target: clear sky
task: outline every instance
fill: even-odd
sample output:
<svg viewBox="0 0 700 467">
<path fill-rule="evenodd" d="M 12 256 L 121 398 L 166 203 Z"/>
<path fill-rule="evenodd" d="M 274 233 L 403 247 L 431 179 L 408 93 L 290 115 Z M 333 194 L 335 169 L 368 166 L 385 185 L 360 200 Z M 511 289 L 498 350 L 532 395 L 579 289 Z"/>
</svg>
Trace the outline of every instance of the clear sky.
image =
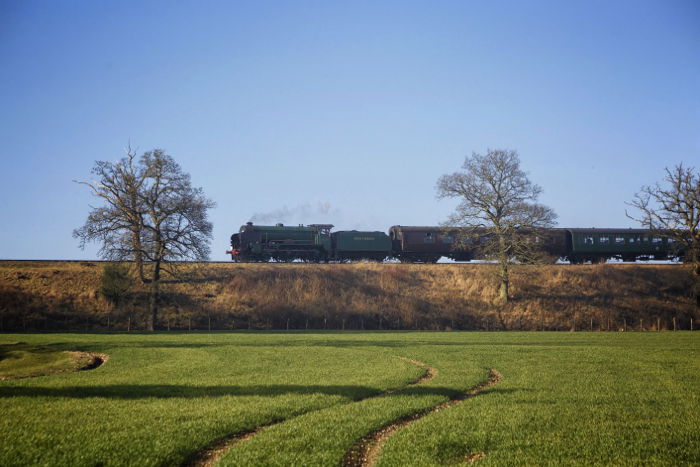
<svg viewBox="0 0 700 467">
<path fill-rule="evenodd" d="M 129 141 L 142 152 L 154 148 L 165 148 L 219 206 L 210 213 L 214 225 L 213 260 L 225 260 L 229 236 L 248 220 L 264 223 L 334 223 L 337 229 L 387 230 L 391 225 L 432 225 L 444 221 L 457 202 L 436 200 L 435 183 L 440 175 L 458 170 L 466 155 L 492 148 L 516 149 L 529 176 L 545 190 L 540 200 L 558 212 L 560 227 L 635 227 L 625 216 L 625 204 L 641 186 L 661 179 L 663 168 L 681 162 L 700 167 L 700 2 L 696 0 L 620 1 L 250 1 L 64 1 L 4 0 L 0 2 L 0 258 L 96 259 L 96 246 L 81 251 L 70 233 L 84 222 L 93 199 L 74 179 L 89 179 L 94 160 L 117 160 Z"/>
</svg>

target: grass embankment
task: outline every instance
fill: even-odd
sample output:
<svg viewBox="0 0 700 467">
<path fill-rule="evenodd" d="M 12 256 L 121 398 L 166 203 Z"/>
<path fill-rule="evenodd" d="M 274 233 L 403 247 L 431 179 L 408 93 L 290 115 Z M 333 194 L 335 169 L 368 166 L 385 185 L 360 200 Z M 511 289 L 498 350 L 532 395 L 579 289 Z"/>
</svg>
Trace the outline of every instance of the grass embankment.
<svg viewBox="0 0 700 467">
<path fill-rule="evenodd" d="M 55 349 L 82 350 L 110 354 L 110 362 L 93 371 L 0 382 L 1 465 L 177 465 L 218 439 L 280 421 L 236 445 L 221 458 L 221 465 L 337 465 L 356 439 L 400 417 L 440 403 L 486 379 L 489 368 L 500 370 L 502 381 L 478 395 L 443 411 L 429 414 L 391 436 L 377 459 L 380 465 L 439 465 L 464 463 L 474 455 L 483 455 L 478 462 L 487 465 L 520 464 L 594 465 L 599 464 L 692 465 L 700 463 L 700 394 L 700 333 L 317 333 L 247 333 L 124 335 L 22 335 L 22 341 Z M 407 386 L 425 371 L 399 357 L 422 361 L 438 370 L 438 376 L 422 384 Z M 0 336 L 0 342 L 16 340 L 16 336 Z M 390 388 L 398 388 L 394 393 L 379 395 Z"/>
<path fill-rule="evenodd" d="M 165 281 L 162 311 L 156 322 L 161 329 L 386 329 L 414 329 L 607 330 L 672 329 L 674 317 L 677 329 L 688 329 L 694 312 L 689 273 L 683 265 L 664 265 L 514 266 L 511 280 L 512 300 L 504 306 L 499 305 L 494 265 L 308 264 L 232 264 L 189 265 L 185 267 L 180 278 Z M 98 263 L 0 262 L 0 331 L 47 330 L 109 330 L 143 329 L 146 306 L 145 286 L 135 286 L 116 308 L 99 294 L 102 266 Z"/>
</svg>

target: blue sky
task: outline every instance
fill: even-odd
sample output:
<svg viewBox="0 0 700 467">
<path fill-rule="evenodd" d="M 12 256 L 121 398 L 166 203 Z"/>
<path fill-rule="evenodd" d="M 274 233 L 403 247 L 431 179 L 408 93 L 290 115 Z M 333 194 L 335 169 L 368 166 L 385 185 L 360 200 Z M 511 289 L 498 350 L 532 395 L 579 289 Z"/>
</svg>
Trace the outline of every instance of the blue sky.
<svg viewBox="0 0 700 467">
<path fill-rule="evenodd" d="M 440 175 L 458 170 L 466 155 L 492 148 L 516 149 L 530 178 L 545 189 L 541 201 L 558 212 L 560 227 L 624 227 L 636 225 L 625 217 L 625 204 L 641 186 L 661 179 L 663 168 L 681 162 L 700 167 L 700 1 L 572 1 L 568 2 L 372 1 L 215 2 L 211 1 L 2 1 L 0 9 L 0 258 L 96 259 L 96 246 L 81 251 L 70 233 L 84 222 L 93 198 L 73 179 L 88 179 L 94 160 L 117 160 L 129 141 L 142 152 L 157 147 L 170 153 L 218 205 L 210 214 L 215 227 L 212 259 L 225 261 L 228 238 L 244 222 L 333 223 L 340 229 L 386 230 L 392 225 L 431 225 L 444 221 L 457 202 L 436 200 L 434 184 Z"/>
</svg>

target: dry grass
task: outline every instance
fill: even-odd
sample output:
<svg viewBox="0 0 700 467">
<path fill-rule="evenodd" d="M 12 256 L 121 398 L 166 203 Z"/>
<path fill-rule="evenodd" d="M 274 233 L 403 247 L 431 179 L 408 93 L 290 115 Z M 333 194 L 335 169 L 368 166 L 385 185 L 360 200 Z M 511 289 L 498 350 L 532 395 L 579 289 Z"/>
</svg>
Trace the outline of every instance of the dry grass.
<svg viewBox="0 0 700 467">
<path fill-rule="evenodd" d="M 684 267 L 663 265 L 517 266 L 513 268 L 511 286 L 513 299 L 507 305 L 500 305 L 496 296 L 495 266 L 490 265 L 310 264 L 231 264 L 184 265 L 179 278 L 166 281 L 160 327 L 174 329 L 306 329 L 446 329 L 603 330 L 671 329 L 675 317 L 677 329 L 689 329 L 693 309 L 689 276 Z M 136 291 L 116 310 L 98 293 L 103 266 L 96 263 L 0 262 L 0 330 L 107 329 L 124 330 L 129 324 L 132 330 L 142 328 L 145 289 Z"/>
</svg>

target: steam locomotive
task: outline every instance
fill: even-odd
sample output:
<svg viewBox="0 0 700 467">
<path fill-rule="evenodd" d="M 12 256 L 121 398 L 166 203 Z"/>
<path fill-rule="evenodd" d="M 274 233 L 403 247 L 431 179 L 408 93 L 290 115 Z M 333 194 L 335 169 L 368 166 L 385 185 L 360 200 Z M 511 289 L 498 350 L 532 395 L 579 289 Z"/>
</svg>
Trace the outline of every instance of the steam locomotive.
<svg viewBox="0 0 700 467">
<path fill-rule="evenodd" d="M 408 263 L 436 263 L 442 256 L 457 261 L 468 261 L 487 258 L 480 257 L 479 248 L 467 246 L 461 241 L 460 228 L 431 226 L 420 227 L 395 225 L 390 228 L 387 234 L 380 231 L 331 231 L 334 226 L 330 224 L 316 224 L 293 226 L 286 226 L 280 223 L 273 226 L 260 226 L 249 222 L 231 237 L 231 248 L 227 252 L 235 262 L 297 261 L 316 262 L 382 261 L 393 258 Z M 649 260 L 668 260 L 683 257 L 678 244 L 669 238 L 649 229 L 552 228 L 540 232 L 531 240 L 537 243 L 543 258 L 549 258 L 549 263 L 561 259 L 577 265 L 585 262 L 603 263 L 609 259 L 616 259 L 624 261 Z"/>
</svg>

